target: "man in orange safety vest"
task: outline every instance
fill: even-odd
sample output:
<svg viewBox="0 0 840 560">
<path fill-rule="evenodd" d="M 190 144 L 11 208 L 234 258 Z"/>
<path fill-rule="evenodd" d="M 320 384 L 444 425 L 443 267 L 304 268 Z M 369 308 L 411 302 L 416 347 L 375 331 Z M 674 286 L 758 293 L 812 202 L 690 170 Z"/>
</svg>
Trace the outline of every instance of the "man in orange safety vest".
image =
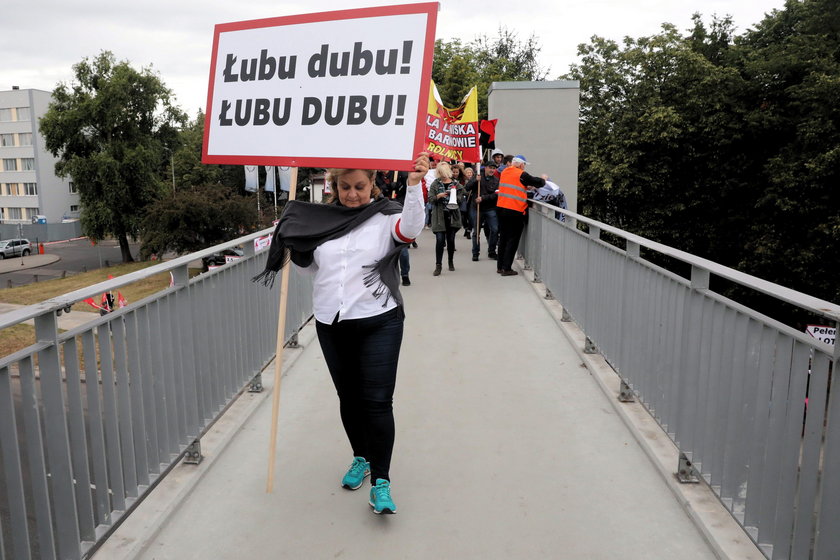
<svg viewBox="0 0 840 560">
<path fill-rule="evenodd" d="M 498 251 L 497 272 L 503 276 L 511 276 L 519 274 L 511 268 L 526 220 L 528 191 L 541 187 L 546 183 L 542 178 L 530 176 L 524 169 L 528 162 L 524 155 L 516 155 L 510 165 L 503 170 L 500 177 L 497 204 L 497 211 L 499 226 L 499 244 Z"/>
</svg>

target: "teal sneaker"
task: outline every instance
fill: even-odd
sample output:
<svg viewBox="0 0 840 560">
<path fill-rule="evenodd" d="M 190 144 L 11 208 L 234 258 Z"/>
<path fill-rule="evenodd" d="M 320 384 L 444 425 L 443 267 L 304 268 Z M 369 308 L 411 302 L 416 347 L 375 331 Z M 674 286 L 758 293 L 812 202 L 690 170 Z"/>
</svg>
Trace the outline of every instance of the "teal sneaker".
<svg viewBox="0 0 840 560">
<path fill-rule="evenodd" d="M 390 482 L 384 479 L 377 479 L 375 484 L 371 489 L 369 502 L 372 507 L 375 514 L 394 514 L 398 511 L 391 497 L 390 490 Z"/>
<path fill-rule="evenodd" d="M 365 477 L 370 476 L 370 464 L 362 457 L 355 457 L 347 472 L 342 479 L 341 486 L 347 489 L 355 490 L 361 487 Z"/>
</svg>

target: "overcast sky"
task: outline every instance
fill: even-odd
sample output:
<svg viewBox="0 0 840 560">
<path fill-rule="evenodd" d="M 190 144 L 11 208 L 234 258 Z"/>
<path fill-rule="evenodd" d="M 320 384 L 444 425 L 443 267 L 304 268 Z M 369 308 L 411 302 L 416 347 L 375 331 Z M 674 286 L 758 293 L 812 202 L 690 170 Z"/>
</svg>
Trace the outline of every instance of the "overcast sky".
<svg viewBox="0 0 840 560">
<path fill-rule="evenodd" d="M 52 90 L 59 81 L 72 81 L 72 65 L 87 57 L 94 57 L 102 50 L 111 50 L 119 60 L 129 60 L 135 68 L 151 65 L 177 97 L 179 105 L 192 116 L 205 105 L 214 25 L 219 23 L 361 7 L 409 3 L 385 0 L 340 2 L 333 0 L 311 0 L 294 2 L 251 0 L 244 2 L 213 0 L 151 0 L 128 2 L 97 0 L 4 0 L 0 29 L 0 91 L 13 87 Z M 625 36 L 637 37 L 657 33 L 663 22 L 671 22 L 682 31 L 690 27 L 692 13 L 701 12 L 709 22 L 712 14 L 732 15 L 739 34 L 753 26 L 767 13 L 783 7 L 784 0 L 535 0 L 515 2 L 491 0 L 443 0 L 438 17 L 437 38 L 450 39 L 458 37 L 466 42 L 483 33 L 491 34 L 503 25 L 525 39 L 533 32 L 542 46 L 541 64 L 550 68 L 549 80 L 565 72 L 576 60 L 577 44 L 588 42 L 593 35 L 619 40 Z"/>
</svg>

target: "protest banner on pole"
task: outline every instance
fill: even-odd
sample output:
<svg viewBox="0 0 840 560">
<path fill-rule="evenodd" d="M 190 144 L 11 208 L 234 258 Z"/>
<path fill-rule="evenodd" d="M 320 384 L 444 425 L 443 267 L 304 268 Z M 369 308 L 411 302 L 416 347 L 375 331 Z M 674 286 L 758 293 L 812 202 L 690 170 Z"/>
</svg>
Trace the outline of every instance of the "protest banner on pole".
<svg viewBox="0 0 840 560">
<path fill-rule="evenodd" d="M 476 87 L 471 88 L 458 107 L 449 109 L 443 105 L 433 80 L 429 88 L 426 122 L 426 143 L 424 149 L 432 155 L 437 157 L 465 162 L 475 163 L 480 161 L 480 155 L 478 121 L 478 97 Z"/>
<path fill-rule="evenodd" d="M 208 163 L 412 170 L 414 158 L 423 148 L 429 78 L 431 71 L 438 6 L 437 2 L 357 9 L 220 24 L 215 27 L 208 93 L 202 161 Z"/>
</svg>

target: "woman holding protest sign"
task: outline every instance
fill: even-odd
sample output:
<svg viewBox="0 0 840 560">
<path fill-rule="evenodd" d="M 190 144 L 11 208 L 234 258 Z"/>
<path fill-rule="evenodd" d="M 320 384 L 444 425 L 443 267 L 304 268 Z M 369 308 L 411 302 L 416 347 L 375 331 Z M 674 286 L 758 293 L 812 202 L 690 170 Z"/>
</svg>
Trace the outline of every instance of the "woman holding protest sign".
<svg viewBox="0 0 840 560">
<path fill-rule="evenodd" d="M 421 182 L 429 167 L 428 155 L 422 152 L 414 162 L 414 171 L 408 174 L 405 200 L 403 206 L 381 196 L 375 184 L 375 170 L 333 169 L 328 172 L 334 198 L 326 204 L 289 201 L 275 231 L 265 271 L 254 279 L 270 285 L 280 268 L 289 260 L 314 274 L 313 301 L 316 329 L 323 354 L 339 397 L 341 419 L 355 456 L 340 485 L 354 491 L 362 486 L 365 477 L 371 475 L 372 485 L 369 502 L 375 513 L 397 513 L 391 494 L 389 469 L 395 434 L 392 402 L 404 322 L 403 302 L 399 290 L 398 258 L 403 247 L 422 231 L 424 224 L 424 206 Z"/>
</svg>

